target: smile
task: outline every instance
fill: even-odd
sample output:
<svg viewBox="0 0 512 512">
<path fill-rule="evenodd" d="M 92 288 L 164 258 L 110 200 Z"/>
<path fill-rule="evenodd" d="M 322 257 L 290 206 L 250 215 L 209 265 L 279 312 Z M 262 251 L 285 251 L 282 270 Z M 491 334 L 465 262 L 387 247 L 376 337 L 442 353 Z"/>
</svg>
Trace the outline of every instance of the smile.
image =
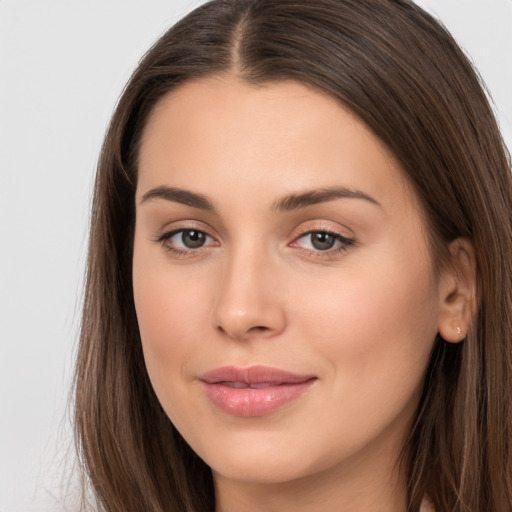
<svg viewBox="0 0 512 512">
<path fill-rule="evenodd" d="M 274 368 L 262 366 L 254 366 L 247 368 L 227 367 L 219 368 L 202 375 L 199 379 L 208 397 L 214 405 L 227 414 L 242 417 L 257 417 L 269 414 L 298 398 L 311 388 L 318 377 L 311 375 L 300 375 Z"/>
</svg>

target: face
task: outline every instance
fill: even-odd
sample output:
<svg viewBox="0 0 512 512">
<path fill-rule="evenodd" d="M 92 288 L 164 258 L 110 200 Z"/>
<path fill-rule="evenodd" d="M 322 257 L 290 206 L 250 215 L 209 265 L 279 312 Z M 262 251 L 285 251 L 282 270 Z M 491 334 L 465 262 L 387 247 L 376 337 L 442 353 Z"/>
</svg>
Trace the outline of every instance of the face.
<svg viewBox="0 0 512 512">
<path fill-rule="evenodd" d="M 330 96 L 290 81 L 254 87 L 228 75 L 191 82 L 170 93 L 157 105 L 147 123 L 140 150 L 133 270 L 134 296 L 147 371 L 163 408 L 191 447 L 212 467 L 216 478 L 249 482 L 287 482 L 331 471 L 347 472 L 360 467 L 393 464 L 416 407 L 438 323 L 439 297 L 418 204 L 393 156 L 359 120 Z"/>
</svg>

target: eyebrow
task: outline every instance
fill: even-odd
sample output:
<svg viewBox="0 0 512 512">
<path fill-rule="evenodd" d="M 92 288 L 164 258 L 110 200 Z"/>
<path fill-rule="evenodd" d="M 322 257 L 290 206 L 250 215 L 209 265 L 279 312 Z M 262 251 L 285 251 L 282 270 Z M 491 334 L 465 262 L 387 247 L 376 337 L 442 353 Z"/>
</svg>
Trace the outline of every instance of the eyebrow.
<svg viewBox="0 0 512 512">
<path fill-rule="evenodd" d="M 179 188 L 164 186 L 161 186 L 154 188 L 145 193 L 140 202 L 140 204 L 159 198 L 165 200 L 182 204 L 196 208 L 209 211 L 214 210 L 213 204 L 211 202 L 206 196 Z"/>
<path fill-rule="evenodd" d="M 359 190 L 351 188 L 337 186 L 307 191 L 297 194 L 292 194 L 281 199 L 276 202 L 273 207 L 275 211 L 289 211 L 303 208 L 317 204 L 332 201 L 338 199 L 358 199 L 367 201 L 377 206 L 383 207 L 378 201 L 371 196 Z"/>
<path fill-rule="evenodd" d="M 359 190 L 351 188 L 337 186 L 305 191 L 301 193 L 288 195 L 275 202 L 272 209 L 277 212 L 290 211 L 307 207 L 312 205 L 332 201 L 338 199 L 357 199 L 364 200 L 372 204 L 382 207 L 380 203 L 371 196 Z M 156 199 L 161 199 L 182 204 L 207 211 L 214 211 L 214 207 L 212 203 L 206 196 L 180 188 L 164 186 L 160 186 L 150 190 L 143 195 L 140 204 Z"/>
</svg>

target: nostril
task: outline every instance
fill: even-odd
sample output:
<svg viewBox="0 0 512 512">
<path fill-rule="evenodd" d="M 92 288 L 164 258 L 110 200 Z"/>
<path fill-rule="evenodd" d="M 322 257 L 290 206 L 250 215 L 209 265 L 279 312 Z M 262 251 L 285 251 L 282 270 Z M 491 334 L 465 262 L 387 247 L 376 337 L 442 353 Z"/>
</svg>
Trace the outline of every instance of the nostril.
<svg viewBox="0 0 512 512">
<path fill-rule="evenodd" d="M 217 325 L 217 330 L 223 334 L 232 337 L 237 338 L 244 339 L 253 335 L 263 334 L 272 331 L 270 327 L 259 325 L 251 327 L 248 329 L 242 329 L 238 330 L 235 328 L 231 329 L 227 329 L 221 325 Z"/>
</svg>

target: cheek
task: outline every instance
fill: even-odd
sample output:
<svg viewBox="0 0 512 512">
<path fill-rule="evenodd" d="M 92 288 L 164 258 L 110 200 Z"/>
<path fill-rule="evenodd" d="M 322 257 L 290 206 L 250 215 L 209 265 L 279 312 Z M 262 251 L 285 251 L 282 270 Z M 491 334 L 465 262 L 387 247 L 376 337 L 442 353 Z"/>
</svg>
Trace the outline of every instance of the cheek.
<svg viewBox="0 0 512 512">
<path fill-rule="evenodd" d="M 137 316 L 146 368 L 152 385 L 159 402 L 174 425 L 181 432 L 192 432 L 197 421 L 200 425 L 203 412 L 192 406 L 189 397 L 189 387 L 193 379 L 190 373 L 190 367 L 205 351 L 199 340 L 206 338 L 197 331 L 203 328 L 205 312 L 199 313 L 198 308 L 204 305 L 200 292 L 188 283 L 181 283 L 176 279 L 169 279 L 169 272 L 157 271 L 153 266 L 152 270 L 145 270 L 140 280 L 134 272 L 134 293 Z"/>
<path fill-rule="evenodd" d="M 302 319 L 300 329 L 307 339 L 313 340 L 315 350 L 329 360 L 339 386 L 374 389 L 376 393 L 386 385 L 395 386 L 398 393 L 402 389 L 406 392 L 405 382 L 413 387 L 419 384 L 424 373 L 437 330 L 437 297 L 436 290 L 430 279 L 431 272 L 427 262 L 420 261 L 417 265 L 396 264 L 402 260 L 390 258 L 387 266 L 384 257 L 378 265 L 363 265 L 340 272 L 337 279 L 332 276 L 320 286 L 307 286 L 308 294 L 294 292 L 295 297 L 307 297 L 301 304 L 301 310 L 296 316 Z"/>
<path fill-rule="evenodd" d="M 402 435 L 414 413 L 420 396 L 423 380 L 436 332 L 436 293 L 428 279 L 429 271 L 424 265 L 405 272 L 381 264 L 378 268 L 352 268 L 337 280 L 332 278 L 321 286 L 307 286 L 308 294 L 295 292 L 294 297 L 305 297 L 300 302 L 301 308 L 294 317 L 302 319 L 296 329 L 303 339 L 309 340 L 313 360 L 325 361 L 324 385 L 328 392 L 325 399 L 314 412 L 315 425 L 323 425 L 324 437 L 330 439 L 332 450 L 325 455 L 327 463 L 334 457 L 349 453 L 379 435 L 386 426 L 397 425 L 398 436 Z M 322 442 L 315 437 L 310 441 L 315 445 Z"/>
<path fill-rule="evenodd" d="M 189 325 L 193 325 L 192 319 L 193 315 L 192 297 L 185 292 L 178 295 L 171 290 L 175 290 L 176 283 L 168 283 L 165 274 L 156 273 L 149 270 L 144 272 L 143 279 L 138 279 L 135 273 L 134 278 L 134 297 L 136 310 L 142 341 L 145 351 L 154 352 L 159 356 L 164 356 L 171 347 L 174 351 L 180 346 L 179 341 Z"/>
<path fill-rule="evenodd" d="M 183 272 L 177 272 L 170 267 L 165 260 L 167 255 L 163 252 L 155 258 L 154 252 L 146 251 L 142 248 L 138 248 L 136 243 L 134 252 L 133 271 L 133 282 L 135 306 L 146 367 L 154 389 L 163 406 L 168 412 L 172 396 L 179 395 L 181 388 L 190 378 L 186 373 L 187 363 L 201 353 L 200 340 L 205 338 L 198 334 L 198 329 L 206 330 L 205 319 L 208 315 L 208 304 L 206 288 L 198 286 L 199 281 Z"/>
</svg>

